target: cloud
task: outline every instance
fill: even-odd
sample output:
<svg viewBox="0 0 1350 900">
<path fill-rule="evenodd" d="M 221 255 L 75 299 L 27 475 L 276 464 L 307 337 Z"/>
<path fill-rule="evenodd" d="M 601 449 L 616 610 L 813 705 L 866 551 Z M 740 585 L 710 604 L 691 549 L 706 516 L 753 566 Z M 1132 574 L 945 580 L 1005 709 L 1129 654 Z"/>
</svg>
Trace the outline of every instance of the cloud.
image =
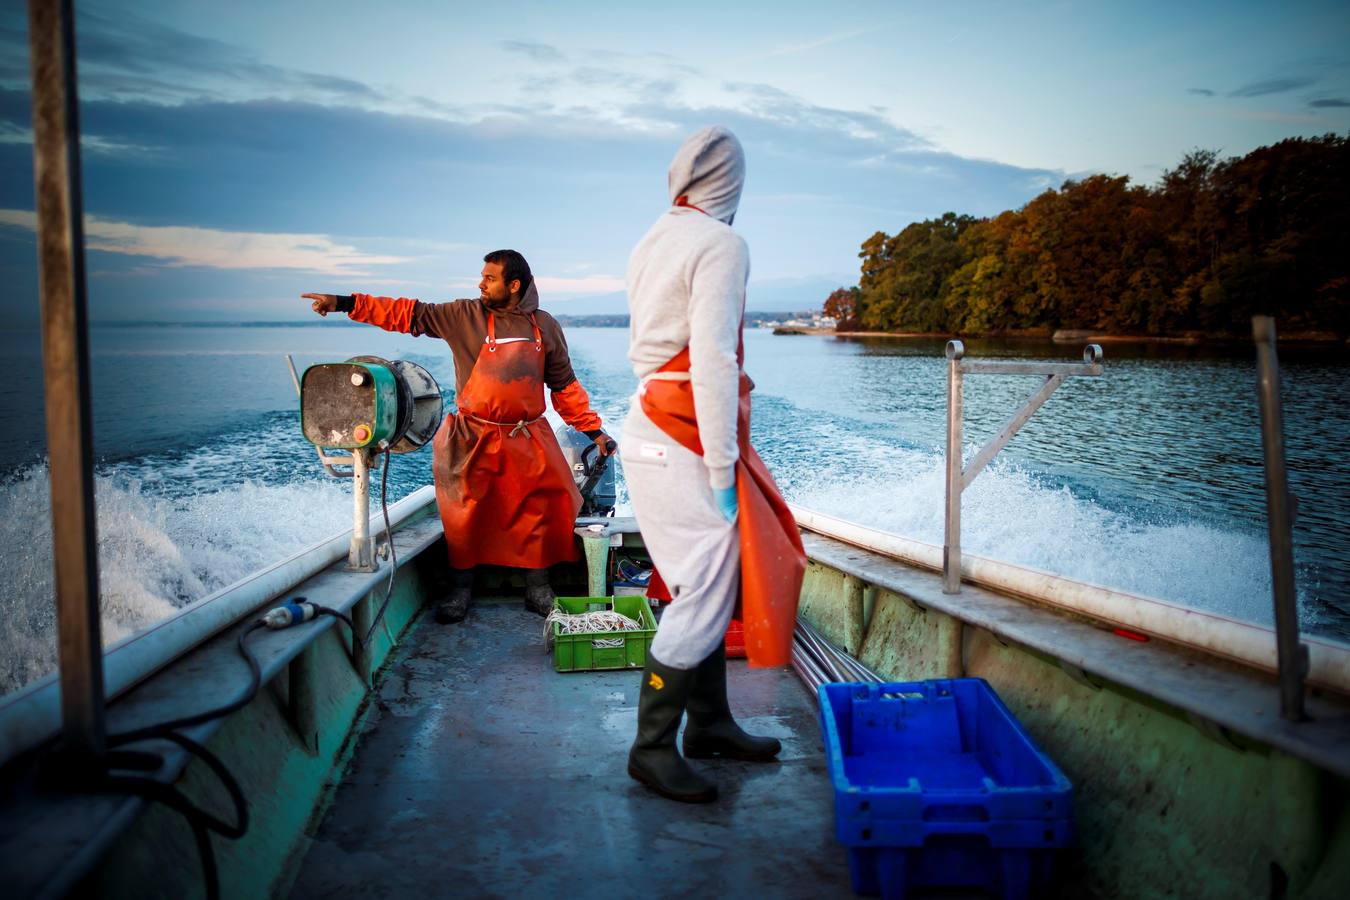
<svg viewBox="0 0 1350 900">
<path fill-rule="evenodd" d="M 551 45 L 538 43 L 510 40 L 498 41 L 498 46 L 505 51 L 526 56 L 536 62 L 544 63 L 561 62 L 566 59 L 565 55 L 555 47 Z"/>
<path fill-rule="evenodd" d="M 326 235 L 226 231 L 188 226 L 142 226 L 87 216 L 85 222 L 85 239 L 87 249 L 122 255 L 160 259 L 169 267 L 200 267 L 228 270 L 268 269 L 297 270 L 339 276 L 359 276 L 368 274 L 368 267 L 408 262 L 407 258 L 366 253 L 352 246 L 338 243 Z M 36 231 L 36 214 L 32 211 L 0 208 L 0 225 Z"/>
<path fill-rule="evenodd" d="M 396 111 L 308 100 L 186 100 L 171 106 L 153 99 L 91 99 L 81 104 L 82 129 L 104 152 L 85 154 L 86 209 L 99 223 L 136 223 L 130 233 L 89 232 L 107 252 L 96 255 L 95 265 L 122 270 L 149 262 L 152 273 L 93 281 L 91 291 L 105 310 L 132 310 L 147 318 L 197 317 L 192 299 L 230 291 L 239 296 L 290 296 L 317 288 L 379 291 L 392 277 L 445 291 L 453 279 L 473 279 L 485 250 L 505 245 L 521 248 L 542 280 L 546 295 L 564 299 L 614 293 L 633 243 L 667 206 L 665 168 L 683 136 L 709 123 L 725 124 L 740 136 L 750 158 L 749 182 L 737 225 L 755 250 L 756 277 L 793 277 L 854 269 L 860 240 L 879 229 L 889 232 L 948 210 L 988 216 L 1021 205 L 1064 174 L 957 156 L 876 111 L 830 108 L 762 83 L 706 81 L 679 96 L 642 86 L 641 63 L 633 61 L 634 79 L 606 81 L 604 98 L 577 91 L 450 111 Z M 26 90 L 0 90 L 0 127 L 26 128 L 31 117 Z M 0 209 L 32 209 L 32 178 L 0 179 Z M 31 148 L 0 140 L 0 170 L 20 172 L 31 166 Z M 0 298 L 0 316 L 30 301 L 32 292 L 12 291 Z M 311 272 L 332 273 L 330 286 L 316 285 Z M 579 260 L 594 261 L 592 270 L 568 271 Z M 31 245 L 14 250 L 31 267 Z M 114 148 L 157 148 L 117 156 Z M 759 203 L 759 195 L 797 198 Z M 230 266 L 275 266 L 225 271 Z"/>
<path fill-rule="evenodd" d="M 1350 99 L 1340 98 L 1323 98 L 1310 101 L 1308 105 L 1313 108 L 1350 108 Z"/>
<path fill-rule="evenodd" d="M 751 55 L 732 60 L 732 64 L 737 64 L 804 52 L 866 35 L 872 35 L 893 27 L 900 23 L 893 22 L 881 24 L 873 23 L 867 26 L 821 37 L 813 40 L 786 45 L 761 53 Z"/>
<path fill-rule="evenodd" d="M 1243 86 L 1229 93 L 1230 97 L 1249 98 L 1289 92 L 1315 84 L 1318 79 L 1310 77 L 1284 77 L 1255 82 Z"/>
<path fill-rule="evenodd" d="M 931 142 L 912 131 L 897 126 L 884 116 L 873 112 L 840 109 L 814 104 L 767 84 L 730 82 L 723 86 L 732 97 L 741 101 L 740 109 L 729 109 L 730 113 L 796 132 L 810 132 L 820 139 L 821 143 L 836 147 L 846 143 L 855 145 L 857 151 L 867 147 L 874 151 L 864 155 L 875 156 L 875 151 L 918 150 L 935 150 Z"/>
<path fill-rule="evenodd" d="M 82 100 L 150 101 L 170 105 L 208 99 L 236 99 L 279 97 L 369 105 L 385 102 L 385 94 L 369 85 L 337 74 L 304 71 L 263 63 L 253 53 L 235 45 L 176 29 L 122 9 L 113 14 L 81 7 L 77 35 Z M 0 86 L 27 88 L 27 67 L 18 63 L 27 57 L 26 34 L 15 19 L 0 23 L 0 57 L 8 61 L 0 67 Z"/>
<path fill-rule="evenodd" d="M 1204 88 L 1188 88 L 1187 93 L 1201 96 L 1210 97 L 1215 96 L 1215 91 Z"/>
</svg>

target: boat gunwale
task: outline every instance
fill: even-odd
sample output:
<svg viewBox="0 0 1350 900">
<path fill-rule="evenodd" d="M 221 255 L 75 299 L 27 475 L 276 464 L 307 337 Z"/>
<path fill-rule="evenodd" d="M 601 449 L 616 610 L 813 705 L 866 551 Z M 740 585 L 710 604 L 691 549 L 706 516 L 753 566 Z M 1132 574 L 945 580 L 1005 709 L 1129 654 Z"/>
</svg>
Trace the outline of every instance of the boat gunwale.
<svg viewBox="0 0 1350 900">
<path fill-rule="evenodd" d="M 1181 646 L 1215 660 L 1233 663 L 1268 674 L 1278 674 L 1275 628 L 1156 598 L 1130 593 L 1014 563 L 963 553 L 961 563 L 962 581 L 1005 595 L 1052 607 L 1111 626 L 1122 627 Z M 943 548 L 789 503 L 799 528 L 872 552 L 919 570 L 941 572 Z M 1300 633 L 1299 641 L 1308 648 L 1307 685 L 1350 697 L 1350 645 L 1331 638 Z"/>
<path fill-rule="evenodd" d="M 12 852 L 31 846 L 37 837 L 46 845 L 79 846 L 77 857 L 43 868 L 47 874 L 34 896 L 65 896 L 93 871 L 120 837 L 137 821 L 150 802 L 138 795 L 112 798 L 105 793 L 63 795 L 61 800 L 71 807 L 55 824 L 23 829 L 7 841 L 0 840 L 0 860 L 8 843 Z M 274 600 L 270 597 L 224 628 L 206 636 L 193 647 L 136 684 L 107 708 L 110 731 L 125 731 L 200 711 L 206 704 L 194 687 L 202 678 L 175 680 L 178 666 L 219 667 L 230 673 L 218 681 L 227 696 L 247 679 L 235 644 L 239 632 L 247 627 L 248 618 Z M 298 656 L 339 624 L 333 616 L 322 616 L 292 628 L 262 631 L 250 644 L 261 673 L 258 697 Z M 350 573 L 339 560 L 291 586 L 284 594 L 319 580 L 338 581 L 337 598 L 324 604 L 344 614 L 379 588 L 389 575 L 383 568 L 375 573 Z M 400 572 L 444 538 L 439 517 L 406 520 L 394 531 Z M 166 784 L 175 784 L 194 757 L 174 742 L 154 741 L 164 763 L 146 776 Z M 227 722 L 228 715 L 182 729 L 184 735 L 203 745 Z M 7 769 L 11 771 L 34 761 L 30 757 L 48 743 L 44 741 L 14 759 Z M 33 767 L 15 774 L 22 782 L 38 774 Z M 29 804 L 47 804 L 51 798 L 42 793 L 31 798 Z M 158 686 L 168 684 L 169 701 L 155 693 Z M 339 637 L 350 655 L 350 640 Z M 26 861 L 42 854 L 24 854 Z M 399 548 L 399 537 L 410 538 Z M 23 868 L 32 876 L 32 865 Z"/>
<path fill-rule="evenodd" d="M 1213 724 L 1262 745 L 1276 748 L 1326 771 L 1350 780 L 1350 706 L 1338 697 L 1312 695 L 1306 698 L 1309 720 L 1295 723 L 1280 718 L 1277 685 L 1262 673 L 1164 641 L 1138 642 L 1121 638 L 1097 624 L 1055 607 L 1043 606 L 974 585 L 965 586 L 961 595 L 945 595 L 941 589 L 941 574 L 922 570 L 908 562 L 829 536 L 808 532 L 802 536 L 810 560 L 972 627 L 988 631 L 1001 641 L 1006 641 L 1177 710 L 1198 721 Z"/>
<path fill-rule="evenodd" d="M 105 704 L 109 704 L 222 632 L 231 629 L 258 609 L 346 557 L 351 528 L 254 572 L 103 649 Z M 61 726 L 59 668 L 0 699 L 0 767 L 59 735 Z M 433 490 L 429 485 L 390 505 L 389 514 L 395 534 L 433 514 L 435 499 Z M 389 576 L 383 568 L 374 573 L 360 573 L 367 590 Z"/>
</svg>

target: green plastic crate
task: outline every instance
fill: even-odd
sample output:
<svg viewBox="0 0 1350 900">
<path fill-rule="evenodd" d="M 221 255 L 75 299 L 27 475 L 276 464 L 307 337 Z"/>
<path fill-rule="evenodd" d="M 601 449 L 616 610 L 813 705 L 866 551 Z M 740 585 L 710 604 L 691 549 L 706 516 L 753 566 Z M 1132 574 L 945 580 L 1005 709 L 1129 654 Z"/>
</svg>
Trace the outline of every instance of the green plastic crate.
<svg viewBox="0 0 1350 900">
<path fill-rule="evenodd" d="M 644 627 L 634 631 L 560 634 L 558 624 L 553 624 L 554 666 L 558 672 L 636 668 L 644 668 L 648 649 L 656 632 L 657 624 L 643 596 L 618 596 L 614 597 L 556 597 L 555 606 L 565 612 L 571 614 L 612 609 L 620 614 L 638 620 Z M 609 647 L 599 646 L 600 642 L 622 639 L 622 646 Z"/>
</svg>

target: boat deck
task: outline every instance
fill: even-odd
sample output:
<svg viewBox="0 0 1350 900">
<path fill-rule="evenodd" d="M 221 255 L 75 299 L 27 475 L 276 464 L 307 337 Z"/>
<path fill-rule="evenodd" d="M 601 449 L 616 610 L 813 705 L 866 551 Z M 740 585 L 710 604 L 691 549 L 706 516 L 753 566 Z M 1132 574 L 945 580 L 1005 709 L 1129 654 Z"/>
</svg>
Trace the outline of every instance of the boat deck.
<svg viewBox="0 0 1350 900">
<path fill-rule="evenodd" d="M 405 896 L 543 896 L 722 895 L 747 891 L 775 897 L 813 897 L 851 894 L 845 851 L 834 839 L 832 801 L 814 699 L 790 669 L 750 670 L 741 659 L 729 663 L 731 707 L 748 729 L 781 738 L 785 747 L 772 765 L 710 760 L 695 762 L 719 784 L 720 796 L 712 805 L 689 805 L 661 799 L 627 777 L 626 754 L 635 730 L 640 671 L 556 673 L 542 640 L 542 620 L 516 602 L 477 602 L 463 623 L 440 627 L 424 612 L 390 663 L 326 815 L 310 829 L 311 842 L 291 892 L 297 898 Z"/>
</svg>

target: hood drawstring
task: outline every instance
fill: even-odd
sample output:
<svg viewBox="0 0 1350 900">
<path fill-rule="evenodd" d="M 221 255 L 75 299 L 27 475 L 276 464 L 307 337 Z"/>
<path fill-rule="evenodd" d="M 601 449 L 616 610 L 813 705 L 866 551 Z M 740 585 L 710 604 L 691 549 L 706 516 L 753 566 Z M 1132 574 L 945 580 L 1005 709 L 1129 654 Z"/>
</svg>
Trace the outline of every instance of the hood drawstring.
<svg viewBox="0 0 1350 900">
<path fill-rule="evenodd" d="M 688 194 L 682 194 L 674 199 L 674 206 L 692 209 L 704 214 L 709 215 L 706 211 L 688 201 Z"/>
</svg>

